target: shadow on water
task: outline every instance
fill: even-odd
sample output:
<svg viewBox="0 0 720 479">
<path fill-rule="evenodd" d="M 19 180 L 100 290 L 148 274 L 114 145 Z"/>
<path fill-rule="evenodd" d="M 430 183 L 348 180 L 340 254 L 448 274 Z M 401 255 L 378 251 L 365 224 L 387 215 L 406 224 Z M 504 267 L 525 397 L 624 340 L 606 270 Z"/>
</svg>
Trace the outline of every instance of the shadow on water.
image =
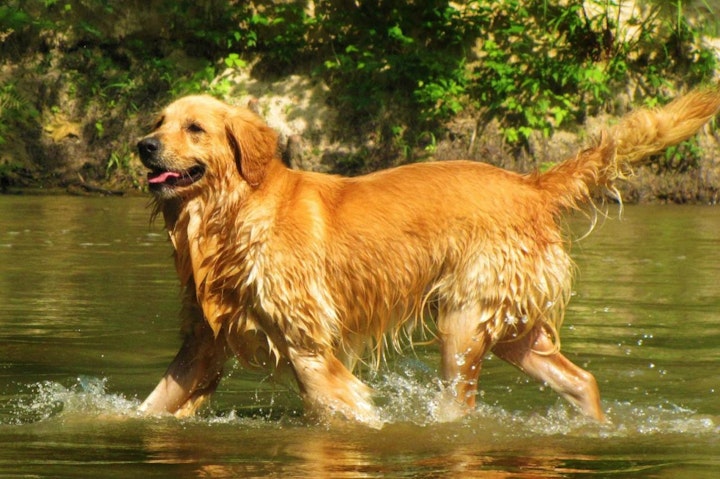
<svg viewBox="0 0 720 479">
<path fill-rule="evenodd" d="M 430 346 L 391 361 L 379 375 L 366 378 L 374 388 L 387 425 L 379 431 L 348 424 L 317 425 L 303 419 L 296 393 L 234 367 L 209 408 L 194 419 L 141 418 L 135 409 L 160 376 L 178 347 L 177 326 L 178 293 L 167 242 L 158 226 L 150 226 L 143 199 L 0 198 L 0 477 L 493 477 L 715 477 L 720 463 L 720 320 L 720 258 L 717 254 L 720 210 L 696 207 L 628 208 L 622 221 L 609 221 L 573 247 L 580 272 L 563 331 L 563 349 L 572 360 L 596 374 L 611 424 L 599 425 L 578 415 L 554 394 L 498 360 L 489 357 L 482 376 L 477 410 L 461 420 L 443 423 L 438 401 L 437 350 Z"/>
</svg>

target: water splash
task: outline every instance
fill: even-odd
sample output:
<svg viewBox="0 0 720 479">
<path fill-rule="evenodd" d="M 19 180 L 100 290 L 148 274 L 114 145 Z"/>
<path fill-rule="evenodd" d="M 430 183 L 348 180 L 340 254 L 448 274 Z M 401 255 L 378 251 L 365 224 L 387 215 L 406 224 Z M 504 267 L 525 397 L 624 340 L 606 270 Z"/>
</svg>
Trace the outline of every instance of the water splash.
<svg viewBox="0 0 720 479">
<path fill-rule="evenodd" d="M 383 374 L 370 382 L 376 391 L 376 398 L 380 404 L 383 419 L 389 424 L 406 422 L 422 426 L 451 422 L 458 422 L 467 426 L 516 437 L 559 436 L 594 437 L 630 437 L 675 434 L 692 435 L 716 434 L 720 432 L 720 418 L 671 404 L 649 405 L 639 405 L 623 402 L 605 402 L 605 409 L 610 423 L 602 424 L 584 416 L 559 398 L 557 403 L 546 410 L 533 409 L 531 405 L 522 410 L 509 410 L 500 405 L 487 404 L 482 401 L 483 393 L 479 393 L 476 407 L 469 413 L 460 406 L 453 406 L 452 385 L 444 384 L 424 370 L 418 371 L 407 365 L 405 369 Z"/>
<path fill-rule="evenodd" d="M 560 401 L 545 411 L 533 410 L 509 410 L 500 405 L 487 404 L 479 400 L 477 406 L 469 413 L 461 407 L 452 407 L 452 388 L 438 380 L 432 372 L 407 362 L 405 369 L 388 372 L 369 379 L 376 392 L 376 400 L 382 418 L 388 424 L 411 424 L 424 427 L 455 422 L 462 427 L 486 431 L 493 435 L 519 438 L 557 436 L 615 438 L 650 437 L 657 435 L 703 435 L 720 433 L 720 418 L 671 404 L 641 405 L 624 402 L 605 403 L 605 408 L 610 424 L 600 424 L 583 416 L 568 405 Z M 0 425 L 21 426 L 54 419 L 82 418 L 100 421 L 107 417 L 121 417 L 145 420 L 137 411 L 140 401 L 107 391 L 107 378 L 80 377 L 69 388 L 56 382 L 47 381 L 28 386 L 28 392 L 13 397 L 0 420 Z M 281 428 L 288 425 L 301 426 L 305 423 L 300 411 L 280 405 L 269 413 L 250 409 L 206 410 L 197 417 L 187 420 L 198 425 L 236 424 L 256 428 Z"/>
<path fill-rule="evenodd" d="M 97 378 L 81 376 L 77 378 L 76 383 L 67 388 L 58 382 L 46 381 L 28 386 L 28 392 L 17 396 L 10 401 L 9 418 L 1 423 L 19 425 L 37 422 L 64 415 L 80 414 L 87 416 L 107 414 L 118 415 L 137 415 L 138 400 L 130 400 L 120 395 L 106 392 L 106 378 Z"/>
</svg>

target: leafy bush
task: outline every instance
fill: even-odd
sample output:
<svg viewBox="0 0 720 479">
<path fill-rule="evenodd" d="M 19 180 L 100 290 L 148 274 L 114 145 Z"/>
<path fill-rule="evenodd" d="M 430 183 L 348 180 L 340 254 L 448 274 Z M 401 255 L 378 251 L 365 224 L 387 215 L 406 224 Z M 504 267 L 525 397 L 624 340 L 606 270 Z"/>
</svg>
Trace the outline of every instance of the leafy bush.
<svg viewBox="0 0 720 479">
<path fill-rule="evenodd" d="M 646 86 L 649 97 L 659 95 L 673 73 L 689 84 L 710 80 L 718 64 L 714 53 L 699 46 L 699 35 L 682 14 L 681 2 L 658 2 L 644 18 L 630 18 L 629 23 L 639 25 L 640 35 L 630 38 L 618 22 L 614 1 L 567 2 L 503 0 L 478 0 L 456 3 L 435 0 L 427 2 L 380 2 L 374 6 L 326 2 L 316 12 L 313 37 L 323 39 L 325 43 L 310 46 L 325 63 L 315 71 L 332 86 L 337 107 L 343 110 L 350 123 L 371 126 L 381 122 L 392 126 L 384 137 L 397 140 L 396 130 L 402 129 L 405 143 L 411 143 L 429 131 L 439 135 L 443 123 L 468 106 L 483 110 L 488 117 L 500 118 L 507 141 L 523 144 L 534 130 L 547 135 L 565 123 L 581 121 L 586 115 L 596 113 L 614 100 L 614 92 L 634 78 Z M 675 3 L 677 8 L 668 12 L 666 3 Z"/>
<path fill-rule="evenodd" d="M 362 4 L 343 8 L 333 7 L 333 2 L 317 13 L 318 26 L 323 31 L 317 36 L 331 40 L 316 48 L 325 60 L 319 72 L 336 91 L 339 105 L 357 120 L 373 120 L 394 109 L 410 110 L 409 118 L 417 119 L 423 128 L 435 120 L 445 120 L 463 109 L 461 100 L 467 87 L 468 78 L 465 66 L 467 51 L 473 41 L 471 26 L 463 17 L 462 12 L 445 1 L 434 0 L 425 2 L 381 2 L 377 5 Z"/>
<path fill-rule="evenodd" d="M 444 123 L 468 107 L 500 120 L 507 141 L 521 146 L 534 130 L 547 135 L 566 123 L 578 121 L 612 103 L 616 88 L 634 78 L 653 96 L 662 91 L 671 73 L 691 84 L 708 80 L 717 68 L 716 55 L 699 45 L 699 30 L 687 21 L 680 0 L 651 1 L 649 14 L 618 25 L 614 0 L 559 1 L 479 0 L 452 3 L 446 0 L 355 2 L 331 0 L 309 4 L 305 1 L 161 0 L 149 6 L 126 0 L 7 0 L 0 8 L 0 55 L 16 58 L 30 42 L 38 51 L 63 50 L 66 56 L 57 61 L 49 54 L 36 67 L 48 70 L 52 62 L 60 62 L 65 86 L 53 84 L 48 89 L 64 88 L 84 105 L 101 104 L 100 110 L 126 114 L 181 94 L 203 91 L 226 95 L 232 85 L 217 76 L 226 68 L 255 68 L 254 73 L 282 75 L 296 71 L 310 72 L 330 86 L 335 107 L 343 112 L 344 130 L 357 135 L 374 134 L 379 145 L 410 158 L 419 143 L 441 137 Z M 14 109 L 6 107 L 0 110 L 0 125 L 6 125 Z M 12 86 L 0 85 L 0 99 L 13 99 Z M 124 163 L 118 153 L 108 158 L 110 170 Z M 624 30 L 628 26 L 639 27 L 640 35 L 627 37 Z M 129 26 L 127 32 L 114 27 L 121 18 Z"/>
</svg>

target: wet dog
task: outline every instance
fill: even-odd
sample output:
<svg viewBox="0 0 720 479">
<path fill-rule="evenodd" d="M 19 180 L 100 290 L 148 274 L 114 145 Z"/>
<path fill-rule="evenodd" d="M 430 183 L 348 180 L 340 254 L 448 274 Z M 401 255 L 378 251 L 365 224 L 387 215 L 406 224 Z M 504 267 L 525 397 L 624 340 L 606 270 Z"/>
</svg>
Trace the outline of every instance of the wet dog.
<svg viewBox="0 0 720 479">
<path fill-rule="evenodd" d="M 552 388 L 591 418 L 604 419 L 595 377 L 568 360 L 559 350 L 559 330 L 570 294 L 573 269 L 560 221 L 565 212 L 586 207 L 595 188 L 611 188 L 626 166 L 691 136 L 719 111 L 720 94 L 716 88 L 691 92 L 660 109 L 645 109 L 630 113 L 589 147 L 544 173 L 518 174 L 478 162 L 453 161 L 412 164 L 353 178 L 290 170 L 276 157 L 276 133 L 253 113 L 206 96 L 187 96 L 164 109 L 152 132 L 137 143 L 141 160 L 149 170 L 148 182 L 155 199 L 155 214 L 161 214 L 173 245 L 175 264 L 183 290 L 183 345 L 160 382 L 140 408 L 149 414 L 191 415 L 218 386 L 225 362 L 233 355 L 248 367 L 287 367 L 294 376 L 307 409 L 322 418 L 341 416 L 376 426 L 381 424 L 368 387 L 352 373 L 358 361 L 380 356 L 388 343 L 398 343 L 409 330 L 425 321 L 434 321 L 433 331 L 439 343 L 447 409 L 473 408 L 483 358 L 490 352 Z"/>
</svg>

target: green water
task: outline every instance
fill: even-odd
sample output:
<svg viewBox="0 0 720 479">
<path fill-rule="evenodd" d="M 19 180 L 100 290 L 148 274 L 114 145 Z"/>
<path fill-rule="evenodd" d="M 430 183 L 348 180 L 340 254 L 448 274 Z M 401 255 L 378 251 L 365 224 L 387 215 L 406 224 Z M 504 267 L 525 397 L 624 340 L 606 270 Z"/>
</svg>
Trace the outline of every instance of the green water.
<svg viewBox="0 0 720 479">
<path fill-rule="evenodd" d="M 612 477 L 715 478 L 720 462 L 720 209 L 708 207 L 627 207 L 622 220 L 609 220 L 572 248 L 580 272 L 562 333 L 565 355 L 597 375 L 610 425 L 597 425 L 580 417 L 551 391 L 530 381 L 503 362 L 491 358 L 484 368 L 476 413 L 451 424 L 434 421 L 438 389 L 436 381 L 437 353 L 433 346 L 392 360 L 380 375 L 367 378 L 378 391 L 378 401 L 389 424 L 379 432 L 354 425 L 318 426 L 303 420 L 293 387 L 276 385 L 233 366 L 210 407 L 195 419 L 141 418 L 134 410 L 153 387 L 178 348 L 178 291 L 168 244 L 159 225 L 150 226 L 144 198 L 0 197 L 0 477 L 301 477 L 305 478 L 390 477 Z"/>
</svg>

